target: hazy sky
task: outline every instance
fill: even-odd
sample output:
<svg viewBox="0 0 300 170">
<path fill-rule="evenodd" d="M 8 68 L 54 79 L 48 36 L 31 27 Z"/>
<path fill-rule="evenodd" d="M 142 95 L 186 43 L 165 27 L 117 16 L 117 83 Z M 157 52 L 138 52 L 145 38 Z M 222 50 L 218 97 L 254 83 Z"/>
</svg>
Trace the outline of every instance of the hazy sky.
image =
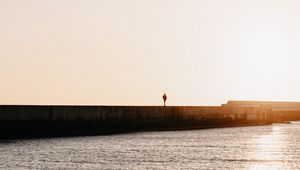
<svg viewBox="0 0 300 170">
<path fill-rule="evenodd" d="M 259 100 L 277 100 L 300 101 L 300 0 L 294 0 L 110 0 L 0 0 L 0 104 L 98 104 L 121 105 L 155 105 L 162 104 L 162 95 L 165 91 L 169 97 L 168 104 L 173 105 L 218 105 L 230 99 Z"/>
</svg>

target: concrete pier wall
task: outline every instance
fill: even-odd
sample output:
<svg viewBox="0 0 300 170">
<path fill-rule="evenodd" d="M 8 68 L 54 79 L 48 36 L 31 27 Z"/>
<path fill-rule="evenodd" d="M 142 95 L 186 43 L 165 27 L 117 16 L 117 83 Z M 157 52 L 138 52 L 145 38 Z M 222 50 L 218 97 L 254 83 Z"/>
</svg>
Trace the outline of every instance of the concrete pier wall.
<svg viewBox="0 0 300 170">
<path fill-rule="evenodd" d="M 257 106 L 261 106 L 270 107 L 272 111 L 300 111 L 300 102 L 288 102 L 270 101 L 234 101 L 230 100 L 224 105 L 231 106 L 246 106 L 250 107 Z"/>
<path fill-rule="evenodd" d="M 35 106 L 13 105 L 0 105 L 0 139 L 3 138 L 53 136 L 65 136 L 88 135 L 92 135 L 117 133 L 134 131 L 153 130 L 168 130 L 193 129 L 217 127 L 240 126 L 250 125 L 267 124 L 278 121 L 271 110 L 260 106 L 208 106 L 169 106 L 165 107 L 159 106 Z"/>
<path fill-rule="evenodd" d="M 154 119 L 196 119 L 211 118 L 216 119 L 221 118 L 240 119 L 244 117 L 248 119 L 267 119 L 267 111 L 259 107 L 223 107 L 187 106 L 173 106 L 169 107 L 153 106 L 16 106 L 2 105 L 0 108 L 0 120 L 17 120 L 21 121 L 36 120 L 123 120 Z"/>
</svg>

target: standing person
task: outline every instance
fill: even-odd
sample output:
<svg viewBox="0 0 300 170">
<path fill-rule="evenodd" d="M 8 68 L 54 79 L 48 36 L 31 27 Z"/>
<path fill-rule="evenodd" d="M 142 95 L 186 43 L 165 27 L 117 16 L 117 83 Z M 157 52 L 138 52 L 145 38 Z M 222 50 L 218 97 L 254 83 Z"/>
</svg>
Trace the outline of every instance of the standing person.
<svg viewBox="0 0 300 170">
<path fill-rule="evenodd" d="M 164 93 L 164 95 L 162 97 L 164 102 L 164 106 L 166 106 L 167 95 Z"/>
</svg>

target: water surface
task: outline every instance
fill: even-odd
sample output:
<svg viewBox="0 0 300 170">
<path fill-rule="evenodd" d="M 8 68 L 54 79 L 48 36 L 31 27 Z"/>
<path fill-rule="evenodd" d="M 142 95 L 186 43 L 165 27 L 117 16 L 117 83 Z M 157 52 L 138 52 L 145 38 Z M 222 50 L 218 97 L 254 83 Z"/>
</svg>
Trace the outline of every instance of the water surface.
<svg viewBox="0 0 300 170">
<path fill-rule="evenodd" d="M 80 137 L 58 138 L 0 141 L 0 169 L 171 169 L 169 170 L 178 169 L 300 169 L 300 147 L 298 144 L 300 141 L 300 122 L 294 122 L 291 124 L 276 124 L 265 126 L 227 128 L 183 131 L 145 132 L 123 134 L 106 136 Z"/>
</svg>

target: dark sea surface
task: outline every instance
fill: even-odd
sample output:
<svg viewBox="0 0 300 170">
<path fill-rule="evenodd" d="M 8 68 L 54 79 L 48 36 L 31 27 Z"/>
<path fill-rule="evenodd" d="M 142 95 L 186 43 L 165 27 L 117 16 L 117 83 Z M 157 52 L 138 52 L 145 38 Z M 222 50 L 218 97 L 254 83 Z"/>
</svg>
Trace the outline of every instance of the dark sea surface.
<svg viewBox="0 0 300 170">
<path fill-rule="evenodd" d="M 279 169 L 283 170 L 292 169 L 300 169 L 300 122 L 292 122 L 292 124 L 277 124 L 262 126 L 223 128 L 197 130 L 179 131 L 144 132 L 102 136 L 82 137 L 53 138 L 18 140 L 10 140 L 0 141 L 0 169 L 131 169 L 209 169 Z"/>
</svg>

